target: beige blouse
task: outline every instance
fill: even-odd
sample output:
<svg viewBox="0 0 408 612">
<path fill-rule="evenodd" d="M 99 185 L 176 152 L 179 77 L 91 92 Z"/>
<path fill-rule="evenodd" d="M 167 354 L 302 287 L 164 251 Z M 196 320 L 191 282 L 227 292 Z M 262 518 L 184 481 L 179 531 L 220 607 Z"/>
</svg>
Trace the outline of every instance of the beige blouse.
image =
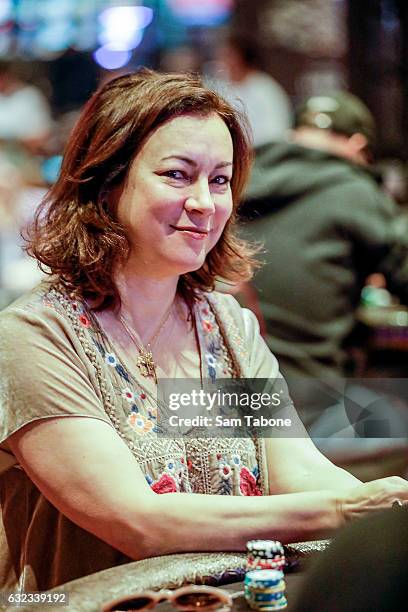
<svg viewBox="0 0 408 612">
<path fill-rule="evenodd" d="M 11 434 L 30 422 L 48 417 L 81 416 L 100 419 L 113 426 L 132 451 L 152 489 L 157 493 L 180 492 L 237 495 L 259 495 L 268 491 L 266 467 L 262 441 L 246 438 L 164 439 L 157 435 L 157 404 L 143 386 L 143 379 L 137 371 L 130 372 L 121 360 L 119 353 L 100 329 L 96 319 L 84 304 L 71 299 L 49 283 L 42 283 L 39 287 L 20 299 L 0 314 L 0 498 L 1 507 L 0 538 L 0 586 L 7 589 L 44 590 L 88 574 L 130 561 L 126 556 L 70 521 L 47 500 L 28 477 L 11 452 L 7 440 Z M 195 314 L 202 373 L 212 380 L 242 376 L 249 378 L 274 378 L 279 376 L 277 363 L 261 338 L 254 315 L 240 307 L 232 296 L 214 293 L 201 295 L 195 306 Z"/>
</svg>

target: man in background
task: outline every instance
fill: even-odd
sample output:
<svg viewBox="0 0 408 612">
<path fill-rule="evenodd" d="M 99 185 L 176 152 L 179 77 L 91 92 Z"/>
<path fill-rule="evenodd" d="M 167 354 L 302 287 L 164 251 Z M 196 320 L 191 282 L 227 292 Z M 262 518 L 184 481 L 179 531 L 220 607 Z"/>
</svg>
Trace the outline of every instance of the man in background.
<svg viewBox="0 0 408 612">
<path fill-rule="evenodd" d="M 256 149 L 255 164 L 242 213 L 250 220 L 245 229 L 245 234 L 265 244 L 264 265 L 256 276 L 254 283 L 264 321 L 266 340 L 277 358 L 291 390 L 296 390 L 296 383 L 304 378 L 328 381 L 344 377 L 345 346 L 355 325 L 355 312 L 359 303 L 361 290 L 368 275 L 378 271 L 385 276 L 390 291 L 408 304 L 408 235 L 405 218 L 399 215 L 396 205 L 381 191 L 370 165 L 375 134 L 374 118 L 363 103 L 349 93 L 340 92 L 332 95 L 312 97 L 300 109 L 289 141 L 261 146 Z M 305 421 L 314 421 L 313 405 L 309 405 L 302 414 Z M 301 401 L 297 403 L 301 411 L 306 403 Z"/>
<path fill-rule="evenodd" d="M 254 41 L 239 34 L 231 33 L 222 46 L 219 53 L 219 65 L 222 69 L 216 75 L 216 81 L 208 84 L 219 90 L 238 110 L 243 111 L 247 114 L 252 131 L 254 146 L 258 146 L 284 138 L 287 132 L 293 125 L 292 107 L 289 97 L 283 88 L 271 75 L 260 69 L 260 52 Z"/>
</svg>

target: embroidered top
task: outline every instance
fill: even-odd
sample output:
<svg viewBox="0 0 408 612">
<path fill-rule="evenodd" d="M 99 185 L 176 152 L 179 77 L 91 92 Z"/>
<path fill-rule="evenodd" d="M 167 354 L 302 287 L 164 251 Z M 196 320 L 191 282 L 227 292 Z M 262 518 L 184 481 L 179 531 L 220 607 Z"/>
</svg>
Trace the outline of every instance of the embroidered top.
<svg viewBox="0 0 408 612">
<path fill-rule="evenodd" d="M 82 303 L 71 299 L 46 282 L 0 314 L 0 411 L 1 416 L 0 459 L 5 467 L 0 477 L 0 493 L 3 523 L 0 527 L 0 583 L 3 588 L 13 588 L 18 584 L 25 590 L 43 590 L 93 572 L 126 562 L 129 558 L 71 522 L 48 502 L 17 463 L 7 444 L 8 436 L 29 422 L 48 417 L 83 416 L 100 419 L 112 425 L 134 454 L 151 488 L 157 493 L 180 492 L 233 495 L 260 495 L 267 490 L 267 476 L 260 443 L 249 438 L 165 439 L 157 437 L 157 404 L 143 386 L 143 378 L 136 372 L 130 372 L 121 361 L 117 351 L 100 329 L 95 318 Z M 238 376 L 277 377 L 277 363 L 258 335 L 254 316 L 243 312 L 232 297 L 218 294 L 203 294 L 194 306 L 203 371 L 212 379 Z M 16 516 L 22 517 L 17 527 Z"/>
</svg>

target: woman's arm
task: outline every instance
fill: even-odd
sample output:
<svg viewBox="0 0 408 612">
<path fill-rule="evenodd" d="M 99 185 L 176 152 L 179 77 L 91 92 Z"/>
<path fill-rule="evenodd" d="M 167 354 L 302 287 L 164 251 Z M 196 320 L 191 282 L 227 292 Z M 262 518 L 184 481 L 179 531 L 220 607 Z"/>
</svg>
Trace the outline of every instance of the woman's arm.
<svg viewBox="0 0 408 612">
<path fill-rule="evenodd" d="M 244 550 L 247 539 L 271 537 L 287 542 L 324 536 L 341 524 L 342 520 L 337 507 L 337 494 L 324 491 L 272 497 L 238 497 L 189 494 L 156 494 L 150 489 L 136 460 L 112 427 L 100 420 L 77 417 L 66 417 L 38 421 L 23 428 L 10 438 L 10 446 L 28 475 L 51 503 L 75 523 L 135 559 L 175 552 L 229 550 Z"/>
<path fill-rule="evenodd" d="M 347 489 L 358 486 L 361 482 L 351 474 L 335 465 L 319 451 L 305 431 L 305 437 L 301 438 L 267 439 L 265 443 L 267 459 L 270 494 L 309 491 L 324 489 Z"/>
<path fill-rule="evenodd" d="M 270 494 L 276 494 L 313 491 L 324 489 L 342 489 L 357 486 L 361 482 L 344 470 L 336 466 L 317 449 L 308 434 L 290 398 L 288 389 L 279 370 L 278 362 L 260 335 L 258 322 L 252 312 L 242 308 L 243 329 L 246 339 L 246 344 L 249 348 L 249 364 L 247 369 L 246 376 L 254 379 L 264 379 L 269 382 L 269 392 L 278 391 L 282 398 L 281 405 L 269 415 L 291 420 L 291 428 L 285 431 L 264 430 L 264 434 L 274 436 L 265 439 L 265 445 L 268 475 L 269 490 Z"/>
<path fill-rule="evenodd" d="M 246 541 L 253 538 L 271 538 L 286 542 L 324 537 L 343 523 L 343 507 L 349 512 L 356 509 L 354 498 L 329 490 L 258 497 L 215 496 L 175 493 L 159 495 L 150 489 L 136 460 L 112 427 L 98 419 L 79 417 L 62 417 L 40 420 L 26 426 L 10 437 L 10 445 L 25 471 L 50 502 L 75 523 L 134 559 L 177 552 L 231 550 L 244 550 Z M 377 494 L 376 507 L 388 507 L 396 496 L 408 500 L 408 488 L 405 481 L 393 485 L 391 494 Z M 365 512 L 373 508 L 366 494 L 359 493 L 358 508 Z"/>
<path fill-rule="evenodd" d="M 10 437 L 10 445 L 25 471 L 50 502 L 75 523 L 134 559 L 177 552 L 231 550 L 244 550 L 246 541 L 255 538 L 269 538 L 287 542 L 325 537 L 342 524 L 346 515 L 351 516 L 390 506 L 395 497 L 408 501 L 408 484 L 401 479 L 386 479 L 369 484 L 371 488 L 361 485 L 348 493 L 330 490 L 274 495 L 262 497 L 244 497 L 174 493 L 158 495 L 150 489 L 138 464 L 128 448 L 110 425 L 98 419 L 78 417 L 62 417 L 37 421 L 23 428 Z"/>
<path fill-rule="evenodd" d="M 265 445 L 268 474 L 269 490 L 270 494 L 292 493 L 325 489 L 335 490 L 348 489 L 358 486 L 362 482 L 345 470 L 335 465 L 324 455 L 319 451 L 310 438 L 293 405 L 290 404 L 284 408 L 284 416 L 291 419 L 292 427 L 285 437 L 273 437 L 265 440 Z"/>
</svg>

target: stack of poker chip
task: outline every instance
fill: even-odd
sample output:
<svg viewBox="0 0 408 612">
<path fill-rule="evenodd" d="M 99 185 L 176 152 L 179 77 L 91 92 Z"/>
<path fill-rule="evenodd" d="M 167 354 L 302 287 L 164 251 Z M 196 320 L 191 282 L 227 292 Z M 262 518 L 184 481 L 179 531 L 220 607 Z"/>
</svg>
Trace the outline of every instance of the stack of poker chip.
<svg viewBox="0 0 408 612">
<path fill-rule="evenodd" d="M 264 569 L 283 571 L 285 564 L 285 558 L 283 546 L 279 541 L 265 540 L 252 540 L 247 542 L 247 570 Z"/>
<path fill-rule="evenodd" d="M 264 570 L 253 570 L 246 573 L 244 582 L 245 596 L 247 602 L 252 609 L 266 612 L 280 610 L 286 608 L 287 602 L 285 595 L 285 583 L 283 577 L 283 572 L 278 570 Z"/>
</svg>

